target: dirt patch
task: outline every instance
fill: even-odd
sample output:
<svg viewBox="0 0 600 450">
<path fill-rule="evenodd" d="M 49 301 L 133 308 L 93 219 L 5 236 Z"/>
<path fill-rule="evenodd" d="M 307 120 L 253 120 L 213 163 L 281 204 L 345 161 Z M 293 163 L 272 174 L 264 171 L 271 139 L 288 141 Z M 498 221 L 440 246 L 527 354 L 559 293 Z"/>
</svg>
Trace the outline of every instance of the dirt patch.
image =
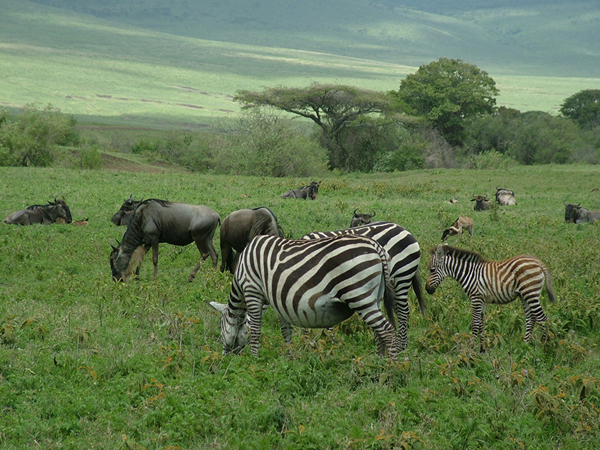
<svg viewBox="0 0 600 450">
<path fill-rule="evenodd" d="M 107 170 L 135 172 L 142 172 L 161 173 L 167 171 L 171 172 L 190 173 L 190 171 L 182 167 L 174 165 L 164 161 L 159 161 L 144 163 L 137 163 L 115 155 L 109 154 L 102 154 L 103 162 L 103 168 Z"/>
</svg>

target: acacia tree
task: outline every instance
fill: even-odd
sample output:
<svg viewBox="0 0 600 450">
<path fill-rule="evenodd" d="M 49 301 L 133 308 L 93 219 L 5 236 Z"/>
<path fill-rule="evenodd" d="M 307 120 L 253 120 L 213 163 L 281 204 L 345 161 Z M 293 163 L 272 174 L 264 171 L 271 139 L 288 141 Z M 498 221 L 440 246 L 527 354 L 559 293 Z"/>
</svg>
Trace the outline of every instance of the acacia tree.
<svg viewBox="0 0 600 450">
<path fill-rule="evenodd" d="M 330 168 L 355 169 L 348 166 L 348 149 L 345 143 L 354 128 L 368 126 L 367 117 L 383 113 L 386 108 L 387 100 L 386 94 L 345 85 L 325 84 L 313 84 L 304 88 L 280 87 L 268 88 L 261 92 L 247 91 L 238 91 L 233 99 L 242 104 L 242 109 L 261 107 L 271 107 L 312 120 L 321 129 L 321 141 L 328 151 Z"/>
<path fill-rule="evenodd" d="M 576 122 L 580 127 L 590 129 L 600 126 L 600 90 L 596 89 L 587 89 L 579 92 L 567 98 L 563 103 L 559 111 L 564 116 Z"/>
<path fill-rule="evenodd" d="M 494 95 L 498 95 L 499 91 L 495 86 L 495 82 L 486 72 L 479 69 L 474 65 L 465 63 L 460 60 L 441 58 L 427 65 L 420 66 L 416 73 L 409 75 L 402 80 L 398 91 L 392 91 L 392 95 L 396 97 L 402 107 L 412 113 L 423 117 L 437 129 L 451 145 L 460 145 L 463 141 L 465 128 L 468 120 L 483 114 L 493 113 L 496 102 Z"/>
</svg>

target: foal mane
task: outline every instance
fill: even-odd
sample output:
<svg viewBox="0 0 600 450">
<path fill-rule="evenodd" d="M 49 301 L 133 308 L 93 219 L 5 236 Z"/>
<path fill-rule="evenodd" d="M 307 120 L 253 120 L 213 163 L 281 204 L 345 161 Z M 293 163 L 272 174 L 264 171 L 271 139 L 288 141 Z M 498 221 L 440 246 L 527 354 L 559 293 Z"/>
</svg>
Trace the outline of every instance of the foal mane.
<svg viewBox="0 0 600 450">
<path fill-rule="evenodd" d="M 485 263 L 491 260 L 476 252 L 462 248 L 454 247 L 447 245 L 443 245 L 444 253 L 450 255 L 454 258 L 462 260 L 468 260 L 472 262 L 479 263 Z M 437 247 L 432 249 L 432 254 L 435 254 Z"/>
</svg>

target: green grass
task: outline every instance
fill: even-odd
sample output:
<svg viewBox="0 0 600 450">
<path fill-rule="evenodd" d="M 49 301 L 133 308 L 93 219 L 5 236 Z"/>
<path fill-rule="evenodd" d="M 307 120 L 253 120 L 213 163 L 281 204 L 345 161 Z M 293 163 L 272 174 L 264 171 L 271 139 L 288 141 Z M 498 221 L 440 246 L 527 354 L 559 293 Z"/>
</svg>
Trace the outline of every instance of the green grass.
<svg viewBox="0 0 600 450">
<path fill-rule="evenodd" d="M 88 227 L 61 225 L 20 227 L 0 225 L 0 448 L 40 448 L 278 448 L 282 449 L 501 448 L 592 448 L 597 445 L 600 396 L 599 328 L 600 264 L 599 226 L 565 224 L 563 200 L 578 202 L 591 209 L 600 209 L 597 187 L 600 168 L 593 166 L 543 166 L 490 170 L 432 170 L 385 174 L 331 175 L 323 180 L 318 201 L 282 201 L 280 194 L 310 180 L 215 176 L 169 172 L 141 173 L 0 167 L 0 187 L 5 193 L 0 215 L 64 194 L 75 219 L 90 217 Z M 464 236 L 458 244 L 497 259 L 528 252 L 539 256 L 552 272 L 557 303 L 550 304 L 545 293 L 541 303 L 551 319 L 551 340 L 542 346 L 538 328 L 531 346 L 523 344 L 524 317 L 520 304 L 488 307 L 486 329 L 489 340 L 486 354 L 473 353 L 468 346 L 470 307 L 458 284 L 447 279 L 433 296 L 426 295 L 428 315 L 421 317 L 412 292 L 409 347 L 394 364 L 376 356 L 371 331 L 356 317 L 337 327 L 334 336 L 313 331 L 309 340 L 296 329 L 292 348 L 285 348 L 274 311 L 266 312 L 259 358 L 252 358 L 247 350 L 240 356 L 221 357 L 218 314 L 205 305 L 206 300 L 226 301 L 232 276 L 215 272 L 207 261 L 192 284 L 185 280 L 200 256 L 195 248 L 161 245 L 157 280 L 153 280 L 151 260 L 145 260 L 139 280 L 124 285 L 111 282 L 108 258 L 111 239 L 120 239 L 125 229 L 112 226 L 110 218 L 129 194 L 208 205 L 224 216 L 243 207 L 268 206 L 276 213 L 286 233 L 297 238 L 310 231 L 346 228 L 354 208 L 376 211 L 378 219 L 398 222 L 416 236 L 423 252 L 420 272 L 424 280 L 429 249 L 438 243 L 443 229 L 461 214 L 475 218 L 475 237 Z M 494 194 L 496 186 L 515 190 L 518 206 L 477 213 L 472 210 L 471 194 Z M 459 199 L 457 204 L 444 203 L 452 197 Z"/>
<path fill-rule="evenodd" d="M 239 110 L 231 95 L 242 89 L 256 90 L 277 85 L 304 86 L 312 82 L 348 84 L 381 91 L 397 89 L 402 78 L 439 57 L 460 58 L 488 72 L 497 82 L 501 92 L 497 103 L 524 111 L 533 110 L 556 112 L 566 97 L 598 85 L 598 75 L 593 56 L 597 53 L 594 24 L 598 14 L 590 15 L 587 3 L 529 10 L 490 9 L 461 11 L 445 16 L 414 10 L 381 8 L 359 2 L 305 5 L 291 17 L 288 10 L 268 3 L 234 8 L 225 1 L 197 7 L 177 1 L 159 13 L 143 1 L 128 6 L 92 1 L 64 4 L 56 0 L 54 8 L 29 1 L 3 0 L 0 21 L 0 89 L 2 106 L 21 107 L 28 103 L 51 104 L 85 123 L 100 122 L 115 125 L 194 129 L 208 125 Z M 565 37 L 561 44 L 553 40 L 555 36 Z M 336 26 L 329 19 L 336 10 Z M 509 31 L 513 23 L 520 31 Z"/>
</svg>

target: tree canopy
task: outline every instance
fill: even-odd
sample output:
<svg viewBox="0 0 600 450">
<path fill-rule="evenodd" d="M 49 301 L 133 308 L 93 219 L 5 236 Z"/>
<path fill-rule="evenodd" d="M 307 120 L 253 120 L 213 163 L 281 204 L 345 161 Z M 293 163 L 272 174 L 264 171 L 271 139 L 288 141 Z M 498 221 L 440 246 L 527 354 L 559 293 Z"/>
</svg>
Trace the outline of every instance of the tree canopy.
<svg viewBox="0 0 600 450">
<path fill-rule="evenodd" d="M 596 89 L 587 89 L 579 92 L 567 98 L 563 103 L 559 111 L 564 116 L 574 121 L 583 128 L 592 128 L 600 126 L 600 90 Z"/>
<path fill-rule="evenodd" d="M 242 104 L 242 109 L 261 107 L 271 107 L 312 120 L 321 130 L 322 142 L 329 152 L 331 168 L 347 168 L 345 164 L 348 155 L 348 151 L 344 143 L 344 135 L 349 129 L 357 127 L 365 127 L 363 120 L 367 116 L 384 113 L 388 103 L 386 94 L 351 86 L 331 84 L 313 84 L 306 87 L 297 88 L 293 87 L 280 87 L 268 88 L 261 92 L 245 91 L 238 91 L 233 99 Z"/>
<path fill-rule="evenodd" d="M 481 70 L 474 65 L 465 63 L 460 60 L 442 58 L 429 64 L 420 66 L 416 73 L 409 75 L 401 81 L 399 90 L 391 93 L 399 100 L 400 108 L 407 109 L 407 112 L 422 116 L 443 134 L 448 142 L 453 145 L 461 145 L 463 140 L 463 133 L 467 120 L 484 114 L 493 112 L 496 104 L 495 96 L 499 93 L 494 81 L 486 72 Z"/>
</svg>

